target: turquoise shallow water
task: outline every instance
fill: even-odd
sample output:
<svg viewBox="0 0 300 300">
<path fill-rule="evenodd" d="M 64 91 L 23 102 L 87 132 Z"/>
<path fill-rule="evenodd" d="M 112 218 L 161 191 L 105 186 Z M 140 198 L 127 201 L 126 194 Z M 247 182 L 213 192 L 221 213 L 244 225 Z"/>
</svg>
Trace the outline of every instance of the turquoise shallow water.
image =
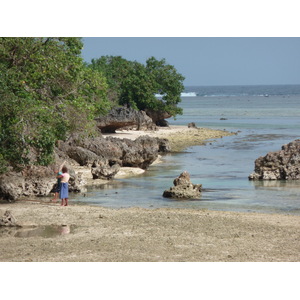
<svg viewBox="0 0 300 300">
<path fill-rule="evenodd" d="M 248 180 L 248 175 L 253 172 L 255 159 L 266 154 L 267 152 L 280 150 L 281 146 L 300 137 L 300 86 L 284 86 L 256 87 L 248 87 L 231 87 L 208 87 L 206 91 L 204 87 L 190 87 L 187 91 L 197 92 L 198 96 L 194 97 L 183 97 L 181 105 L 184 111 L 182 116 L 178 116 L 176 120 L 169 120 L 170 124 L 186 125 L 190 122 L 195 122 L 197 126 L 239 132 L 235 135 L 212 141 L 205 146 L 197 146 L 188 148 L 182 153 L 166 155 L 162 164 L 150 167 L 145 174 L 132 178 L 113 181 L 107 185 L 90 189 L 84 198 L 80 195 L 74 195 L 73 201 L 81 202 L 115 208 L 134 206 L 152 208 L 163 207 L 209 209 L 237 211 L 253 211 L 258 212 L 300 214 L 300 181 L 281 181 L 253 182 Z M 181 201 L 162 198 L 163 191 L 173 185 L 173 180 L 184 170 L 190 172 L 192 183 L 200 183 L 204 186 L 201 200 L 189 200 Z"/>
</svg>

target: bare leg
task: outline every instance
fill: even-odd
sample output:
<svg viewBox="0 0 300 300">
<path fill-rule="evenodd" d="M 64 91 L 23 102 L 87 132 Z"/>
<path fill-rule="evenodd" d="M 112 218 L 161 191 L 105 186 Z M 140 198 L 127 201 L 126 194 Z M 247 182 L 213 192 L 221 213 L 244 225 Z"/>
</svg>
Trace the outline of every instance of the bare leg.
<svg viewBox="0 0 300 300">
<path fill-rule="evenodd" d="M 50 201 L 52 201 L 56 203 L 58 198 L 58 194 L 60 193 L 56 192 L 54 198 Z"/>
<path fill-rule="evenodd" d="M 60 199 L 62 200 L 61 205 L 62 206 L 64 206 L 64 199 Z"/>
<path fill-rule="evenodd" d="M 68 206 L 68 198 L 65 198 L 65 202 L 64 206 Z"/>
</svg>

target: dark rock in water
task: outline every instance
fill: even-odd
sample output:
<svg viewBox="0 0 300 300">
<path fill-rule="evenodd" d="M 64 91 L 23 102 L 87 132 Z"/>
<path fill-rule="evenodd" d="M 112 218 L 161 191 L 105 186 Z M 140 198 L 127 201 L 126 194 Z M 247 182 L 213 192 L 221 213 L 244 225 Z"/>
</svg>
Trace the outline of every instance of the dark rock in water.
<svg viewBox="0 0 300 300">
<path fill-rule="evenodd" d="M 189 123 L 188 124 L 188 128 L 197 128 L 196 124 L 193 122 Z"/>
<path fill-rule="evenodd" d="M 190 174 L 186 171 L 182 172 L 180 176 L 175 179 L 174 178 L 173 184 L 174 182 L 174 187 L 172 187 L 168 190 L 164 190 L 163 197 L 179 199 L 191 199 L 200 198 L 202 189 L 202 185 L 200 184 L 192 184 L 190 180 Z"/>
<path fill-rule="evenodd" d="M 151 118 L 147 116 L 144 111 L 138 111 L 131 108 L 123 107 L 118 107 L 112 109 L 108 115 L 99 117 L 95 119 L 97 122 L 97 126 L 101 131 L 103 133 L 114 133 L 117 129 L 129 127 L 136 127 L 137 130 L 155 130 L 156 127 Z"/>
<path fill-rule="evenodd" d="M 5 226 L 10 227 L 17 226 L 17 227 L 19 226 L 16 221 L 16 220 L 12 214 L 8 209 L 4 214 L 2 218 L 0 218 L 0 226 Z"/>
<path fill-rule="evenodd" d="M 255 167 L 254 172 L 248 176 L 249 180 L 300 180 L 300 139 L 298 139 L 286 145 L 283 145 L 281 150 L 276 152 L 271 152 L 266 155 L 255 160 Z"/>
</svg>

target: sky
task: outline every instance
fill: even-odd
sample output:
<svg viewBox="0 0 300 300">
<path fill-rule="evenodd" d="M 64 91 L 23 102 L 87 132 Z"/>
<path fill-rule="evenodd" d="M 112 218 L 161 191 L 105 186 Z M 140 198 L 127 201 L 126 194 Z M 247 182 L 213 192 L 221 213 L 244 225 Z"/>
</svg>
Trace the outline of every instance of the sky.
<svg viewBox="0 0 300 300">
<path fill-rule="evenodd" d="M 45 7 L 41 5 L 39 0 L 17 0 L 4 3 L 3 12 L 14 11 L 14 18 L 18 22 L 12 22 L 10 13 L 4 13 L 0 19 L 0 36 L 73 36 L 84 37 L 84 45 L 83 56 L 86 61 L 105 55 L 120 55 L 129 60 L 134 60 L 144 63 L 148 57 L 164 58 L 185 77 L 184 85 L 235 85 L 278 84 L 300 84 L 300 31 L 298 1 L 260 0 L 187 0 L 183 1 L 155 0 L 148 1 L 132 0 L 123 0 L 105 1 L 85 0 L 84 5 L 75 5 L 73 0 L 53 0 L 45 3 Z"/>
<path fill-rule="evenodd" d="M 126 59 L 143 63 L 150 57 L 153 56 L 158 59 L 164 58 L 168 64 L 172 65 L 185 77 L 184 86 L 203 85 L 257 85 L 280 84 L 300 84 L 300 37 L 192 37 L 83 37 L 84 47 L 82 54 L 84 60 L 89 62 L 94 58 L 98 58 L 105 55 L 121 56 Z"/>
</svg>

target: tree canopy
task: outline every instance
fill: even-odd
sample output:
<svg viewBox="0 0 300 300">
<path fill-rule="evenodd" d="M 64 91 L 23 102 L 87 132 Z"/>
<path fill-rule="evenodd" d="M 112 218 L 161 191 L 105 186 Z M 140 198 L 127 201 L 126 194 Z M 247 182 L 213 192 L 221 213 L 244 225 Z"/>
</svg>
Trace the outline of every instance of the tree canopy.
<svg viewBox="0 0 300 300">
<path fill-rule="evenodd" d="M 104 77 L 84 66 L 81 56 L 82 43 L 80 38 L 0 38 L 0 157 L 1 165 L 34 163 L 46 165 L 51 161 L 55 141 L 59 139 L 65 139 L 70 132 L 88 128 L 89 124 L 88 120 L 93 119 L 95 115 L 106 111 L 110 105 L 106 96 L 107 83 Z"/>
<path fill-rule="evenodd" d="M 156 111 L 168 112 L 172 117 L 183 112 L 177 105 L 181 101 L 180 94 L 184 89 L 183 83 L 184 77 L 164 60 L 158 60 L 153 57 L 149 58 L 145 64 L 127 60 L 119 56 L 103 56 L 98 59 L 93 59 L 90 64 L 84 63 L 81 54 L 83 44 L 81 38 L 70 37 L 66 38 L 58 38 L 50 37 L 46 38 L 28 37 L 17 38 L 1 37 L 0 42 L 0 172 L 4 171 L 6 166 L 18 167 L 28 164 L 48 165 L 52 161 L 54 148 L 56 140 L 65 140 L 73 133 L 81 132 L 86 136 L 92 135 L 95 124 L 94 118 L 109 111 L 112 106 L 121 105 L 127 105 L 140 110 L 150 109 Z M 163 94 L 160 100 L 154 94 Z"/>
<path fill-rule="evenodd" d="M 147 61 L 145 65 L 135 61 L 129 61 L 119 56 L 103 56 L 98 59 L 93 59 L 90 66 L 93 70 L 97 70 L 103 74 L 107 79 L 110 93 L 110 99 L 121 105 L 127 104 L 134 108 L 142 110 L 149 109 L 168 112 L 170 115 L 175 116 L 183 112 L 177 105 L 181 100 L 180 95 L 184 88 L 183 83 L 184 77 L 178 73 L 174 66 L 167 64 L 165 59 L 159 60 L 151 56 Z M 161 94 L 163 98 L 159 99 L 154 95 Z"/>
</svg>

